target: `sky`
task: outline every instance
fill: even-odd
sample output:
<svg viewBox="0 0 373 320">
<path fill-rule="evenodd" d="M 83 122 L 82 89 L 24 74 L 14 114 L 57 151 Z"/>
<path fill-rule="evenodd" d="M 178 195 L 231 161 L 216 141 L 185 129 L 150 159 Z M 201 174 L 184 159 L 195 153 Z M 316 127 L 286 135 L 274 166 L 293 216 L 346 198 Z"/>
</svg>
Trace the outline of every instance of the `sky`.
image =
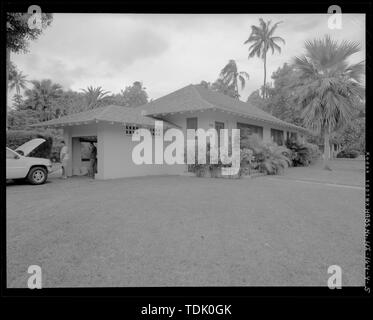
<svg viewBox="0 0 373 320">
<path fill-rule="evenodd" d="M 286 62 L 291 62 L 292 58 L 304 53 L 304 42 L 328 34 L 337 40 L 348 40 L 360 42 L 362 51 L 351 57 L 351 62 L 365 61 L 365 14 L 342 14 L 342 29 L 328 29 L 328 14 L 69 14 L 65 14 L 54 14 L 52 25 L 35 41 L 30 42 L 28 54 L 11 54 L 11 59 L 22 72 L 27 75 L 29 80 L 50 79 L 68 89 L 79 91 L 88 86 L 100 86 L 113 93 L 117 93 L 135 81 L 141 81 L 146 89 L 150 98 L 155 99 L 190 84 L 199 83 L 203 80 L 210 82 L 216 81 L 221 69 L 232 59 L 236 60 L 239 71 L 247 71 L 250 77 L 244 90 L 240 92 L 242 100 L 246 100 L 249 94 L 260 87 L 263 81 L 263 61 L 257 58 L 248 58 L 248 45 L 243 45 L 251 33 L 251 25 L 258 25 L 260 17 L 273 22 L 283 21 L 276 30 L 276 35 L 282 37 L 286 41 L 281 53 L 269 54 L 267 62 L 267 78 L 270 82 L 270 75 Z"/>
</svg>

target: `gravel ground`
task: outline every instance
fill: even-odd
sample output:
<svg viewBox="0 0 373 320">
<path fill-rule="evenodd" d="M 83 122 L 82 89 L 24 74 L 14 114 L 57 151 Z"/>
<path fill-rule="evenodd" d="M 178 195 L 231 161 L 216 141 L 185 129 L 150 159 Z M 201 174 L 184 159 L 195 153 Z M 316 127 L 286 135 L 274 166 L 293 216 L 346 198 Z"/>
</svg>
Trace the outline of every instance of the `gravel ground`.
<svg viewBox="0 0 373 320">
<path fill-rule="evenodd" d="M 43 273 L 43 287 L 144 286 L 278 286 L 327 285 L 327 267 L 334 264 L 341 266 L 343 273 L 343 286 L 364 286 L 364 163 L 338 160 L 340 167 L 328 174 L 318 168 L 291 168 L 281 177 L 262 177 L 238 180 L 167 176 L 134 178 L 100 181 L 82 177 L 63 180 L 52 178 L 43 186 L 11 184 L 7 186 L 7 287 L 25 287 L 27 283 L 27 269 L 29 265 L 40 265 Z"/>
</svg>

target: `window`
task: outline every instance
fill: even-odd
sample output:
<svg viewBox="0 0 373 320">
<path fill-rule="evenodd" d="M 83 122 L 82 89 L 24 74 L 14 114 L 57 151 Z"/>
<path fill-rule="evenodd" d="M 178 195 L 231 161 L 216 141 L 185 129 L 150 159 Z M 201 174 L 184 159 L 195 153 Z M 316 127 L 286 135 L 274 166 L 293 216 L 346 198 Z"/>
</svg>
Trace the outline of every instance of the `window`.
<svg viewBox="0 0 373 320">
<path fill-rule="evenodd" d="M 194 118 L 187 118 L 186 121 L 186 125 L 187 129 L 192 129 L 197 130 L 198 128 L 198 121 L 197 117 L 192 117 Z M 187 134 L 187 139 L 189 139 L 188 135 Z"/>
<path fill-rule="evenodd" d="M 297 133 L 295 132 L 290 132 L 288 131 L 286 135 L 286 139 L 289 140 L 293 141 L 296 140 L 297 140 Z"/>
<path fill-rule="evenodd" d="M 280 146 L 284 144 L 284 132 L 281 130 L 271 129 L 271 137 L 273 141 L 274 142 L 278 145 Z"/>
<path fill-rule="evenodd" d="M 11 151 L 11 150 L 6 149 L 6 158 L 9 159 L 16 159 L 17 157 L 16 153 Z"/>
<path fill-rule="evenodd" d="M 220 147 L 220 130 L 223 129 L 224 129 L 224 123 L 222 122 L 215 122 L 215 128 L 217 132 L 218 136 L 218 147 Z"/>
<path fill-rule="evenodd" d="M 193 129 L 197 130 L 198 126 L 198 121 L 197 117 L 193 117 L 195 118 L 187 118 L 187 129 Z"/>
<path fill-rule="evenodd" d="M 243 130 L 244 129 L 249 131 L 249 134 L 257 134 L 262 140 L 263 138 L 263 127 L 253 125 L 244 123 L 237 123 L 237 129 Z"/>
</svg>

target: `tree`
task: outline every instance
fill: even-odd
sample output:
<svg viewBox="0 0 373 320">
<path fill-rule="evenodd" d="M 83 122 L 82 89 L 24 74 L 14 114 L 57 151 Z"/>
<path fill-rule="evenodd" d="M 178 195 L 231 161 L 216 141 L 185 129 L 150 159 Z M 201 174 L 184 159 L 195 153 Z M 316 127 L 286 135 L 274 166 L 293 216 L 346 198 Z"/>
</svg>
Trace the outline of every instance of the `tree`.
<svg viewBox="0 0 373 320">
<path fill-rule="evenodd" d="M 300 111 L 294 102 L 293 92 L 290 88 L 296 84 L 300 75 L 300 72 L 296 70 L 294 66 L 286 63 L 281 67 L 279 68 L 272 74 L 273 86 L 267 86 L 267 97 L 265 106 L 264 110 L 270 113 L 276 117 L 288 122 L 298 125 L 302 125 L 302 120 L 300 115 Z"/>
<path fill-rule="evenodd" d="M 202 80 L 199 85 L 205 88 L 206 89 L 211 89 L 211 83 L 204 80 Z"/>
<path fill-rule="evenodd" d="M 210 90 L 211 88 L 211 90 L 219 92 L 223 94 L 231 97 L 236 99 L 238 94 L 233 86 L 226 83 L 221 79 L 217 79 L 214 83 L 212 83 Z"/>
<path fill-rule="evenodd" d="M 98 87 L 94 87 L 90 86 L 86 88 L 88 89 L 82 89 L 85 98 L 86 104 L 86 110 L 93 109 L 102 106 L 102 104 L 109 91 L 104 91 L 100 86 Z"/>
<path fill-rule="evenodd" d="M 79 112 L 86 110 L 86 103 L 85 98 L 83 93 L 70 90 L 66 91 L 63 91 L 61 95 L 57 99 L 53 99 L 52 104 L 52 108 L 57 118 L 63 116 Z"/>
<path fill-rule="evenodd" d="M 241 89 L 244 89 L 246 82 L 249 78 L 249 74 L 246 72 L 242 71 L 238 71 L 237 65 L 235 61 L 236 60 L 229 60 L 228 64 L 222 69 L 220 73 L 219 78 L 222 82 L 222 84 L 226 86 L 228 88 L 232 88 L 234 92 L 234 98 L 239 98 L 240 96 L 238 92 L 239 88 L 239 82 L 241 86 Z"/>
<path fill-rule="evenodd" d="M 24 103 L 22 96 L 19 94 L 15 94 L 13 97 L 13 106 L 14 106 L 16 110 L 18 110 L 22 109 L 22 107 Z"/>
<path fill-rule="evenodd" d="M 261 18 L 259 18 L 260 24 L 259 26 L 251 25 L 251 33 L 248 39 L 243 44 L 252 44 L 249 48 L 249 58 L 256 56 L 263 59 L 264 67 L 263 97 L 263 98 L 267 98 L 266 91 L 266 68 L 267 52 L 271 49 L 273 55 L 275 51 L 281 52 L 281 48 L 278 44 L 279 41 L 285 44 L 285 40 L 282 38 L 277 36 L 273 36 L 277 26 L 282 22 L 278 22 L 271 26 L 271 21 L 266 22 Z"/>
<path fill-rule="evenodd" d="M 148 101 L 148 96 L 146 92 L 146 89 L 140 81 L 135 81 L 132 86 L 127 86 L 124 91 L 122 89 L 121 93 L 123 97 L 123 105 L 127 107 L 135 107 L 143 105 L 147 103 Z"/>
<path fill-rule="evenodd" d="M 267 104 L 268 104 L 266 99 L 263 99 L 260 94 L 260 90 L 258 89 L 251 93 L 247 99 L 247 102 L 263 110 L 268 111 Z"/>
<path fill-rule="evenodd" d="M 21 72 L 22 71 L 14 70 L 10 80 L 9 87 L 10 91 L 11 90 L 15 89 L 17 95 L 20 95 L 21 89 L 23 90 L 26 89 L 26 83 L 29 81 L 25 79 L 28 77 Z"/>
<path fill-rule="evenodd" d="M 233 86 L 228 84 L 225 82 L 220 78 L 219 78 L 214 82 L 212 83 L 202 80 L 199 85 L 207 89 L 214 91 L 219 92 L 225 95 L 229 96 L 233 98 L 238 98 L 239 96 L 237 92 Z"/>
<path fill-rule="evenodd" d="M 31 81 L 33 88 L 25 91 L 26 100 L 25 101 L 25 106 L 34 110 L 36 110 L 42 113 L 42 120 L 48 120 L 53 118 L 54 112 L 53 108 L 55 100 L 61 96 L 63 92 L 61 85 L 54 83 L 50 79 L 46 79 L 39 81 L 35 80 Z"/>
<path fill-rule="evenodd" d="M 29 40 L 34 40 L 38 38 L 41 34 L 44 29 L 51 24 L 53 18 L 52 14 L 48 13 L 41 13 L 41 28 L 29 28 L 28 23 L 28 19 L 32 16 L 29 14 L 7 12 L 7 21 L 6 25 L 7 33 L 7 40 L 6 45 L 7 49 L 6 54 L 6 89 L 7 95 L 9 90 L 8 85 L 9 77 L 11 72 L 12 66 L 10 59 L 10 52 L 16 52 L 14 53 L 24 52 L 24 53 L 28 51 Z M 7 114 L 6 116 L 6 124 L 7 122 Z M 7 107 L 6 110 L 7 113 Z"/>
<path fill-rule="evenodd" d="M 304 56 L 294 58 L 294 65 L 301 73 L 298 83 L 294 86 L 295 92 L 295 99 L 302 111 L 301 115 L 305 126 L 320 133 L 324 141 L 324 168 L 329 169 L 328 161 L 330 158 L 330 134 L 350 121 L 352 117 L 354 108 L 364 98 L 364 90 L 361 84 L 361 78 L 364 73 L 364 63 L 360 62 L 356 64 L 349 64 L 347 59 L 354 54 L 360 51 L 360 46 L 357 42 L 343 41 L 340 43 L 331 39 L 328 35 L 323 38 L 310 41 L 306 41 L 305 46 L 306 52 Z"/>
</svg>

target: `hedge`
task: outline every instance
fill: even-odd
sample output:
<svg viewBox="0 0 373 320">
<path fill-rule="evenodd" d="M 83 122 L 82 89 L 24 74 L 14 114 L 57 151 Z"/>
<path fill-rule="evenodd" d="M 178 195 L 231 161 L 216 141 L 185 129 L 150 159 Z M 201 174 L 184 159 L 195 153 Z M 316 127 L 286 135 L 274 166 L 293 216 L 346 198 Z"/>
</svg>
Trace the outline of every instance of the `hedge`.
<svg viewBox="0 0 373 320">
<path fill-rule="evenodd" d="M 29 156 L 33 157 L 50 158 L 53 144 L 53 137 L 49 135 L 45 134 L 41 134 L 37 131 L 19 130 L 8 130 L 6 140 L 6 146 L 14 150 L 18 147 L 30 140 L 37 138 L 42 138 L 47 140 L 30 153 Z"/>
</svg>

